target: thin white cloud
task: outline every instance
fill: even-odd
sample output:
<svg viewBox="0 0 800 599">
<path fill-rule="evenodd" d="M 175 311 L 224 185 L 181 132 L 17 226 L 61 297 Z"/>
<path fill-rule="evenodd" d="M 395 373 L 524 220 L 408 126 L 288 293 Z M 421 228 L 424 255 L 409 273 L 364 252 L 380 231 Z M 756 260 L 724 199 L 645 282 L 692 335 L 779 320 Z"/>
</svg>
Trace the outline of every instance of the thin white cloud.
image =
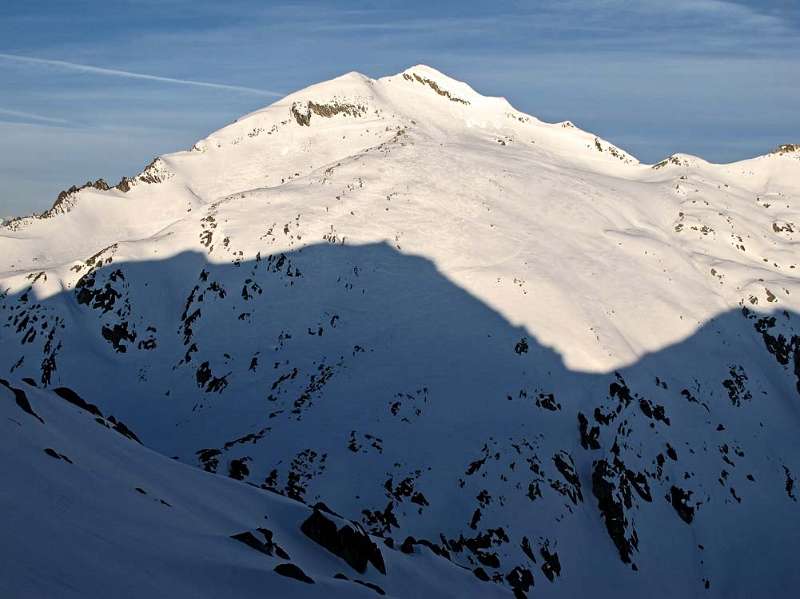
<svg viewBox="0 0 800 599">
<path fill-rule="evenodd" d="M 235 91 L 273 97 L 283 97 L 282 93 L 273 91 L 241 86 L 159 76 L 116 69 L 112 69 L 58 60 L 45 59 L 21 55 L 0 53 L 0 60 L 20 63 L 54 67 L 69 70 L 94 74 L 169 83 Z"/>
<path fill-rule="evenodd" d="M 27 112 L 8 109 L 0 107 L 0 117 L 4 116 L 37 121 L 39 122 L 64 125 L 68 125 L 71 123 L 64 119 L 58 118 Z"/>
</svg>

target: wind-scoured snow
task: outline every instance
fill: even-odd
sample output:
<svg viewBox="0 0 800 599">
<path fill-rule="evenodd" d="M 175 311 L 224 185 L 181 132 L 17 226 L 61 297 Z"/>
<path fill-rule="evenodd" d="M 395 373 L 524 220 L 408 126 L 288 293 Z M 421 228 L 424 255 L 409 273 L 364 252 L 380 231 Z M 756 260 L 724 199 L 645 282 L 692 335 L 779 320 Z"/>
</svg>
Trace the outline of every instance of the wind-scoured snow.
<svg viewBox="0 0 800 599">
<path fill-rule="evenodd" d="M 367 531 L 399 564 L 380 587 L 394 596 L 485 596 L 490 592 L 568 597 L 592 589 L 605 595 L 719 596 L 790 596 L 799 582 L 792 551 L 800 532 L 798 427 L 800 423 L 800 252 L 800 146 L 783 145 L 768 155 L 722 166 L 680 153 L 651 166 L 568 122 L 548 124 L 421 64 L 382 80 L 353 73 L 301 90 L 212 134 L 187 151 L 159 157 L 139 175 L 113 186 L 100 181 L 64 192 L 50 212 L 0 225 L 0 370 L 11 386 L 68 387 L 106 413 L 118 415 L 149 450 L 109 433 L 62 410 L 26 424 L 3 449 L 25 461 L 4 499 L 23 497 L 36 526 L 71 526 L 100 509 L 110 513 L 82 526 L 76 540 L 118 535 L 118 556 L 154 560 L 153 570 L 176 595 L 239 596 L 289 583 L 314 596 L 353 593 L 310 555 L 297 565 L 321 583 L 314 586 L 272 574 L 272 565 L 231 553 L 229 537 L 274 510 L 287 545 L 307 538 L 296 524 L 318 500 Z M 21 564 L 51 563 L 20 595 L 51 594 L 65 580 L 82 596 L 100 593 L 90 577 L 60 575 L 103 551 L 96 543 L 75 555 L 66 536 L 49 546 L 33 545 Z M 57 434 L 93 471 L 112 478 L 99 494 L 76 482 L 58 493 L 89 507 L 60 516 L 35 485 L 63 485 L 59 460 L 32 448 Z M 154 505 L 135 513 L 135 524 L 119 523 L 137 475 L 163 493 L 185 497 L 186 518 Z M 167 522 L 176 529 L 175 562 L 154 557 Z M 125 570 L 122 596 L 148 593 L 147 581 Z M 215 476 L 164 459 L 150 449 L 210 472 Z M 49 407 L 50 392 L 25 389 Z M 195 524 L 208 532 L 204 541 L 193 542 Z M 394 584 L 407 576 L 420 586 Z M 105 462 L 99 456 L 124 447 Z"/>
</svg>

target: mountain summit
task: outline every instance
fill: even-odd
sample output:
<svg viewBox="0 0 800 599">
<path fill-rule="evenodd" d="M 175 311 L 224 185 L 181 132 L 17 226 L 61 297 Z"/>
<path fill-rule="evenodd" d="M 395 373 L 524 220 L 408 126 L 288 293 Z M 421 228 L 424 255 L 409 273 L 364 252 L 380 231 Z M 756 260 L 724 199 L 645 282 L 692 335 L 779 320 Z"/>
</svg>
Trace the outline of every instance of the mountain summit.
<svg viewBox="0 0 800 599">
<path fill-rule="evenodd" d="M 62 192 L 49 212 L 0 224 L 0 401 L 4 414 L 0 446 L 10 465 L 3 503 L 8 541 L 0 552 L 0 592 L 15 596 L 104 596 L 112 583 L 122 596 L 375 595 L 410 596 L 575 596 L 588 590 L 620 596 L 790 596 L 800 582 L 792 551 L 799 534 L 800 316 L 797 239 L 800 222 L 800 151 L 790 143 L 765 156 L 722 166 L 679 153 L 651 166 L 569 122 L 548 124 L 420 64 L 377 81 L 354 72 L 304 89 L 230 124 L 184 151 L 156 158 L 141 174 L 112 186 L 100 180 Z"/>
</svg>

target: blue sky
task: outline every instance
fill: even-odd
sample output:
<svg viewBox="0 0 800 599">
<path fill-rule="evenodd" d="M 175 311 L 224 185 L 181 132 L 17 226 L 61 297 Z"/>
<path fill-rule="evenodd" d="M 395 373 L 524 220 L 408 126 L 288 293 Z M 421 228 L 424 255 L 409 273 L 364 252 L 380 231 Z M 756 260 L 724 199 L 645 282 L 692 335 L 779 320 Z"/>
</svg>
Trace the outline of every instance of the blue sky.
<svg viewBox="0 0 800 599">
<path fill-rule="evenodd" d="M 800 140 L 800 0 L 634 0 L 388 1 L 293 2 L 190 0 L 2 0 L 0 12 L 0 217 L 48 208 L 59 190 L 100 176 L 110 181 L 136 173 L 156 155 L 189 147 L 210 132 L 288 92 L 354 69 L 376 78 L 423 62 L 465 81 L 484 94 L 505 96 L 519 109 L 549 121 L 569 120 L 618 144 L 645 161 L 654 161 L 679 150 L 717 161 L 730 161 L 764 153 L 778 144 Z"/>
</svg>

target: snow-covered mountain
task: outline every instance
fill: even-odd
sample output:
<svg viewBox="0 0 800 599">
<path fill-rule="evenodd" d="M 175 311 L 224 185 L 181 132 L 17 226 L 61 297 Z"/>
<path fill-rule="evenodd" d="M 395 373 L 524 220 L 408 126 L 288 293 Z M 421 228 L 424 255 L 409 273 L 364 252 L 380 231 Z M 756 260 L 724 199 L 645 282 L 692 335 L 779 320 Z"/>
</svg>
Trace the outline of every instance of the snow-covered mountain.
<svg viewBox="0 0 800 599">
<path fill-rule="evenodd" d="M 385 592 L 392 596 L 620 596 L 793 596 L 800 582 L 794 554 L 800 535 L 800 300 L 800 146 L 783 145 L 769 155 L 722 166 L 680 153 L 652 166 L 568 122 L 549 125 L 423 65 L 377 81 L 355 73 L 307 88 L 225 127 L 184 152 L 158 157 L 143 172 L 112 187 L 101 180 L 62 192 L 51 211 L 0 225 L 0 372 L 7 383 L 1 446 L 9 467 L 2 499 L 6 533 L 0 579 L 12 596 L 104 596 L 115 580 L 119 597 L 165 593 L 173 596 L 342 595 Z M 301 569 L 314 585 L 274 573 L 278 563 Z M 385 567 L 356 568 L 377 550 Z M 86 401 L 97 406 L 97 415 L 74 407 Z M 230 537 L 250 531 L 244 544 Z"/>
</svg>

